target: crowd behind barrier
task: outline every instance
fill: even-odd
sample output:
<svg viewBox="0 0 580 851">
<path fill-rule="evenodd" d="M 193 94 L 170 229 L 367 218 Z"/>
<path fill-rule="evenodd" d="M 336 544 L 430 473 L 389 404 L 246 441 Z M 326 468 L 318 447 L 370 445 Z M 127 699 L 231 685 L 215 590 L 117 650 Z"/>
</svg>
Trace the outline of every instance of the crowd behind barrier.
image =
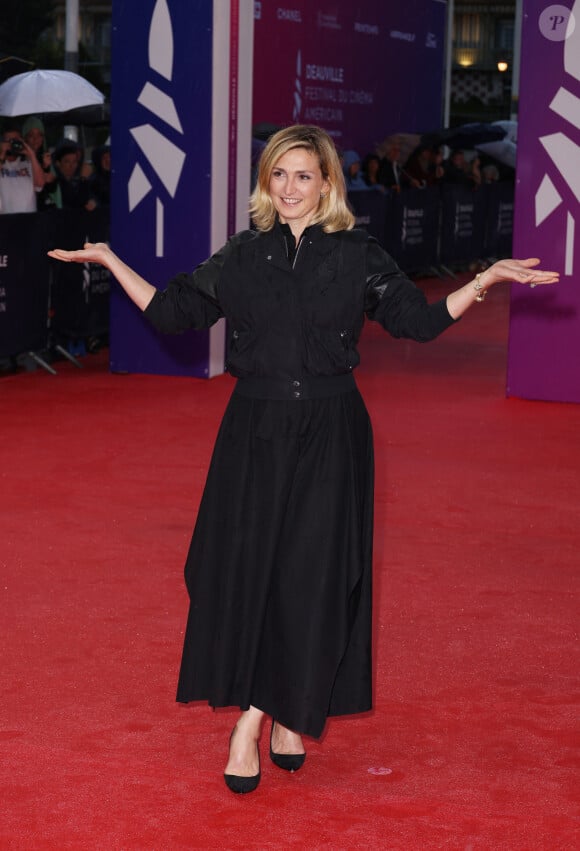
<svg viewBox="0 0 580 851">
<path fill-rule="evenodd" d="M 0 216 L 0 358 L 11 358 L 26 352 L 49 352 L 54 344 L 69 346 L 73 342 L 94 337 L 104 337 L 108 334 L 110 280 L 108 271 L 94 265 L 61 264 L 49 259 L 46 252 L 53 247 L 77 248 L 85 242 L 109 241 L 109 208 L 101 207 L 91 212 L 72 210 L 54 210 L 49 213 L 7 214 Z"/>
<path fill-rule="evenodd" d="M 56 210 L 51 213 L 0 215 L 0 358 L 7 358 L 31 351 L 49 351 L 55 341 L 62 345 L 94 337 L 106 337 L 108 333 L 110 279 L 107 271 L 98 266 L 55 263 L 45 253 L 52 247 L 75 248 L 87 241 L 109 241 L 109 207 L 100 207 L 93 211 Z M 461 186 L 447 185 L 394 192 L 362 191 L 349 193 L 349 201 L 356 215 L 357 225 L 368 230 L 409 275 L 458 268 L 474 261 L 509 256 L 511 252 L 513 212 L 513 185 L 507 181 L 482 185 L 475 191 Z"/>
</svg>

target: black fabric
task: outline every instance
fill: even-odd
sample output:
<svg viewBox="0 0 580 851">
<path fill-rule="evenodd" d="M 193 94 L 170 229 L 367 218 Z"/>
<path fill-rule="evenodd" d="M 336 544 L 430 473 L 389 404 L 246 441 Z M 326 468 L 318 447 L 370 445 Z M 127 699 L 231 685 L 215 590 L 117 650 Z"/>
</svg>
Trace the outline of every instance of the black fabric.
<svg viewBox="0 0 580 851">
<path fill-rule="evenodd" d="M 277 379 L 265 377 L 249 377 L 238 380 L 234 392 L 247 397 L 259 399 L 288 400 L 326 398 L 357 388 L 351 372 L 346 374 L 330 376 L 303 377 L 298 380 Z"/>
<path fill-rule="evenodd" d="M 208 700 L 212 706 L 257 706 L 292 729 L 315 736 L 321 735 L 327 715 L 361 712 L 371 707 L 371 566 L 373 487 L 372 437 L 368 417 L 359 392 L 353 391 L 328 398 L 296 402 L 249 399 L 233 393 L 219 432 L 184 574 L 191 600 L 177 696 L 179 701 Z"/>
<path fill-rule="evenodd" d="M 357 347 L 365 315 L 381 324 L 391 335 L 423 341 L 431 340 L 453 323 L 444 300 L 429 306 L 424 295 L 404 274 L 377 242 L 361 230 L 326 234 L 314 225 L 303 238 L 293 268 L 287 256 L 286 245 L 280 226 L 262 235 L 248 230 L 232 237 L 226 246 L 190 274 L 182 274 L 173 279 L 165 291 L 158 291 L 144 313 L 159 330 L 174 333 L 190 328 L 208 327 L 225 314 L 229 324 L 228 370 L 235 376 L 262 375 L 281 378 L 298 379 L 303 375 L 330 375 L 343 373 L 355 368 L 360 360 Z"/>
<path fill-rule="evenodd" d="M 241 380 L 231 398 L 218 435 L 184 573 L 191 601 L 177 695 L 178 701 L 208 700 L 212 706 L 257 706 L 293 730 L 319 737 L 327 715 L 361 712 L 371 707 L 371 580 L 373 491 L 373 447 L 369 417 L 350 376 L 359 361 L 357 345 L 365 314 L 394 335 L 430 340 L 453 322 L 443 301 L 432 306 L 375 241 L 360 231 L 326 234 L 316 225 L 303 235 L 292 266 L 281 227 L 266 233 L 242 232 L 190 275 L 180 275 L 151 301 L 145 315 L 160 329 L 175 332 L 190 327 L 205 327 L 226 315 L 231 332 L 229 370 Z"/>
</svg>

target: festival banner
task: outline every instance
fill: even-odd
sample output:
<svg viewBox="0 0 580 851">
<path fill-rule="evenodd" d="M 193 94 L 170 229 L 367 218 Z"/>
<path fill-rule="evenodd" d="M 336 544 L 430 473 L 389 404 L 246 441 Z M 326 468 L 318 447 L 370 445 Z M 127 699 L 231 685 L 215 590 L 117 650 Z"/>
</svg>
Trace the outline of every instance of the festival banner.
<svg viewBox="0 0 580 851">
<path fill-rule="evenodd" d="M 514 231 L 514 254 L 519 257 L 539 256 L 543 268 L 560 270 L 561 278 L 558 285 L 532 288 L 512 285 L 507 395 L 540 400 L 580 402 L 580 150 L 580 0 L 549 3 L 544 0 L 527 0 L 524 7 Z"/>
<path fill-rule="evenodd" d="M 407 273 L 429 270 L 436 266 L 439 261 L 438 242 L 441 210 L 440 191 L 438 187 L 408 189 L 392 193 L 387 218 L 385 236 L 385 246 L 388 252 Z"/>
<path fill-rule="evenodd" d="M 441 223 L 439 259 L 442 264 L 453 267 L 483 257 L 486 237 L 487 195 L 485 191 L 454 184 L 443 184 L 441 188 Z"/>
<path fill-rule="evenodd" d="M 136 0 L 120 0 L 113 4 L 113 56 L 112 141 L 113 163 L 111 241 L 115 251 L 153 285 L 164 288 L 172 275 L 192 269 L 223 244 L 230 233 L 248 225 L 247 209 L 250 163 L 250 114 L 251 44 L 253 25 L 251 0 Z M 158 334 L 117 286 L 111 291 L 111 367 L 115 371 L 194 375 L 203 378 L 223 371 L 225 358 L 223 321 L 209 331 L 191 331 L 175 337 Z M 245 187 L 241 203 L 239 186 Z"/>
<path fill-rule="evenodd" d="M 355 149 L 362 157 L 393 132 L 415 133 L 437 129 L 441 124 L 445 21 L 447 6 L 445 0 L 396 0 L 379 4 L 374 0 L 336 0 L 331 5 L 304 0 L 278 3 L 271 0 L 256 0 L 255 5 L 255 35 L 253 125 L 268 124 L 285 126 L 294 123 L 316 124 L 325 128 L 342 150 Z"/>
<path fill-rule="evenodd" d="M 484 256 L 491 258 L 502 258 L 511 257 L 513 253 L 512 243 L 513 239 L 514 195 L 514 188 L 511 181 L 499 181 L 480 187 L 480 191 L 485 191 L 487 195 L 487 221 Z"/>
</svg>

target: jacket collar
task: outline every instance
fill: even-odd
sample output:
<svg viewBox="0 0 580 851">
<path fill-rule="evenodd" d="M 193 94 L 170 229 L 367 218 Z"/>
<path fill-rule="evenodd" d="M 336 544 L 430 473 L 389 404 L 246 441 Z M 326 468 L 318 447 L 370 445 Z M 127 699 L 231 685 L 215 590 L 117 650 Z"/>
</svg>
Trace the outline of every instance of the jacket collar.
<svg viewBox="0 0 580 851">
<path fill-rule="evenodd" d="M 263 259 L 270 264 L 287 271 L 291 266 L 287 256 L 285 239 L 281 224 L 277 219 L 274 227 L 261 235 L 262 244 L 260 253 Z M 320 225 L 310 225 L 303 233 L 301 239 L 306 241 L 307 245 L 303 245 L 301 251 L 307 248 L 301 258 L 308 254 L 314 266 L 318 265 L 322 259 L 332 252 L 336 245 L 335 240 L 325 233 Z"/>
</svg>

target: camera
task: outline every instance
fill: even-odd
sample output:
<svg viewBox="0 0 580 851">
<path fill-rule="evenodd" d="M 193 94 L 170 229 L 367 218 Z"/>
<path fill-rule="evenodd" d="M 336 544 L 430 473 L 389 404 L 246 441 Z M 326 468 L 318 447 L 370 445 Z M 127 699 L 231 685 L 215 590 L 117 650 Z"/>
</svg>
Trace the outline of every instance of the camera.
<svg viewBox="0 0 580 851">
<path fill-rule="evenodd" d="M 8 152 L 12 155 L 16 156 L 20 156 L 24 150 L 24 145 L 22 141 L 17 139 L 11 139 L 9 145 Z"/>
</svg>

